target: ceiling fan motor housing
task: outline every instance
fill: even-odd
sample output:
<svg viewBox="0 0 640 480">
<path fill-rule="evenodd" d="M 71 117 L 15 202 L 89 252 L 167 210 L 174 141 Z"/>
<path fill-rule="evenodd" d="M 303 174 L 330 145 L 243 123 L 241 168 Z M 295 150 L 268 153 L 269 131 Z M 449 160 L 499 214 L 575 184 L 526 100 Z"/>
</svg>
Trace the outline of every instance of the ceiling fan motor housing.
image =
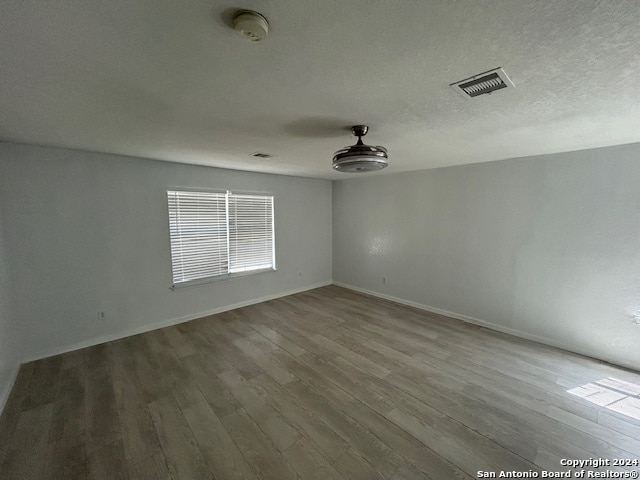
<svg viewBox="0 0 640 480">
<path fill-rule="evenodd" d="M 364 144 L 361 137 L 367 134 L 368 130 L 368 126 L 364 125 L 354 125 L 352 129 L 353 134 L 358 137 L 358 141 L 355 145 L 343 148 L 334 154 L 332 168 L 337 171 L 349 173 L 360 173 L 380 170 L 388 166 L 388 157 L 386 148 L 379 146 L 372 146 Z"/>
</svg>

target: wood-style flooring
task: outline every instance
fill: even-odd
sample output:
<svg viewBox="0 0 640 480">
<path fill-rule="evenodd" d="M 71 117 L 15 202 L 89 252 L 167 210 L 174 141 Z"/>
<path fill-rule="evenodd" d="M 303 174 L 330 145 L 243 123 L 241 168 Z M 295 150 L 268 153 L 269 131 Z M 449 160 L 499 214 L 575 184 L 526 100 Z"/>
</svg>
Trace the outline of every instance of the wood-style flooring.
<svg viewBox="0 0 640 480">
<path fill-rule="evenodd" d="M 346 479 L 476 479 L 478 471 L 567 471 L 560 459 L 631 459 L 640 457 L 640 421 L 566 392 L 570 389 L 611 377 L 640 385 L 640 375 L 598 361 L 340 288 L 329 286 L 23 365 L 0 422 L 0 477 L 4 479 L 148 479 Z M 640 470 L 627 466 L 606 468 L 613 470 Z"/>
</svg>

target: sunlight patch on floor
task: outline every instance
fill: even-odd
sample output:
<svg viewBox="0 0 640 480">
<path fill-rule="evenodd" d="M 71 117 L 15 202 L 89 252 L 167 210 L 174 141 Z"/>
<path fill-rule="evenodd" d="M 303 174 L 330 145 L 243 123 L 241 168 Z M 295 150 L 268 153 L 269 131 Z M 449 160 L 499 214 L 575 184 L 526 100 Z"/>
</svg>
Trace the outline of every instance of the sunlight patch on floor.
<svg viewBox="0 0 640 480">
<path fill-rule="evenodd" d="M 628 416 L 640 421 L 640 385 L 609 377 L 592 383 L 590 383 L 567 390 L 568 393 L 577 396 L 595 404 Z"/>
</svg>

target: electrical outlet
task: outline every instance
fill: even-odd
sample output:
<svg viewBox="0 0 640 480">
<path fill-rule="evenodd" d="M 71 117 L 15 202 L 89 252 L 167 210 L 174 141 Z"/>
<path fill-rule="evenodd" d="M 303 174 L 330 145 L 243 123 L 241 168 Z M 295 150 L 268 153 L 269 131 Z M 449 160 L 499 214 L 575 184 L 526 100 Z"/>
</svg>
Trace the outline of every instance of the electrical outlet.
<svg viewBox="0 0 640 480">
<path fill-rule="evenodd" d="M 106 312 L 104 311 L 99 311 L 97 315 L 99 320 L 105 320 L 107 316 Z"/>
<path fill-rule="evenodd" d="M 382 279 L 382 283 L 385 284 L 387 283 L 387 278 L 383 276 Z"/>
</svg>

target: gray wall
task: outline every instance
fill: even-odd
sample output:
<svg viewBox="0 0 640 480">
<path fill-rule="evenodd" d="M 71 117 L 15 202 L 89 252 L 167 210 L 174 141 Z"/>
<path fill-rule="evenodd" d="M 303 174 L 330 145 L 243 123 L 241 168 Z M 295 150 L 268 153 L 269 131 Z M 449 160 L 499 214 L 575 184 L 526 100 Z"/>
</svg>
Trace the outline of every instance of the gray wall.
<svg viewBox="0 0 640 480">
<path fill-rule="evenodd" d="M 232 171 L 75 151 L 0 143 L 0 405 L 19 362 L 91 344 L 238 305 L 318 285 L 331 281 L 331 183 L 326 181 Z M 640 327 L 632 324 L 629 317 L 640 312 L 640 144 L 570 153 L 342 181 L 333 184 L 333 278 L 338 282 L 563 347 L 636 368 L 640 367 Z M 224 188 L 275 193 L 278 271 L 172 291 L 165 191 L 167 187 Z M 107 311 L 107 320 L 98 320 L 97 311 Z"/>
<path fill-rule="evenodd" d="M 9 256 L 6 249 L 5 240 L 5 231 L 2 216 L 2 206 L 0 202 L 0 412 L 2 412 L 3 407 L 7 398 L 21 360 L 19 351 L 19 347 L 21 343 L 13 307 L 11 284 L 11 277 L 9 261 Z"/>
<path fill-rule="evenodd" d="M 60 149 L 43 148 L 5 143 L 0 145 L 0 198 L 5 222 L 7 250 L 11 255 L 16 315 L 25 340 L 20 353 L 22 359 L 36 358 L 126 335 L 264 298 L 277 296 L 331 282 L 331 183 L 327 181 L 210 168 Z M 168 187 L 216 188 L 249 191 L 272 192 L 275 196 L 276 271 L 172 291 L 166 191 Z M 98 320 L 98 311 L 107 311 L 106 320 Z"/>
<path fill-rule="evenodd" d="M 468 320 L 635 368 L 640 368 L 640 325 L 631 324 L 631 316 L 640 312 L 640 144 L 630 145 L 433 170 L 337 181 L 333 187 L 334 281 L 392 297 Z"/>
</svg>

